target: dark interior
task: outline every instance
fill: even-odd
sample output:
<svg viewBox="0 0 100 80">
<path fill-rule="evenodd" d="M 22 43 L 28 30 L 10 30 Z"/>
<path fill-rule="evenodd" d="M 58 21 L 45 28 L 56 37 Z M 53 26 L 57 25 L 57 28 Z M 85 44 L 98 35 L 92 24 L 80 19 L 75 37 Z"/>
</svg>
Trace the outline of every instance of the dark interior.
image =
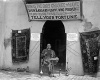
<svg viewBox="0 0 100 80">
<path fill-rule="evenodd" d="M 64 26 L 62 22 L 60 21 L 46 21 L 46 23 L 44 25 L 42 32 L 42 36 L 40 37 L 42 37 L 41 41 L 42 45 L 41 43 L 42 47 L 41 45 L 42 50 L 46 48 L 47 44 L 50 43 L 51 45 L 51 49 L 53 49 L 54 50 L 56 55 L 59 59 L 59 61 L 57 65 L 56 66 L 57 68 L 54 68 L 56 69 L 59 68 L 58 69 L 62 68 L 60 69 L 65 70 L 66 56 L 66 36 Z"/>
</svg>

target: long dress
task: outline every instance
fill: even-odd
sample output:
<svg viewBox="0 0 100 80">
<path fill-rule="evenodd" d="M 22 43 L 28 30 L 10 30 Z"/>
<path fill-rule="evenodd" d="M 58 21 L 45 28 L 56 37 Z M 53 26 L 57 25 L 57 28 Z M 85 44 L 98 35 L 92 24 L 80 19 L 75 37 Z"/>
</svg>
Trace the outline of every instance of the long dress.
<svg viewBox="0 0 100 80">
<path fill-rule="evenodd" d="M 42 55 L 41 55 L 43 58 L 43 65 L 48 67 L 49 68 L 49 72 L 53 73 L 51 72 L 53 72 L 54 64 L 55 62 L 50 60 L 51 58 L 55 58 L 55 52 L 54 51 L 50 49 L 48 50 L 49 49 L 45 49 L 42 51 Z"/>
</svg>

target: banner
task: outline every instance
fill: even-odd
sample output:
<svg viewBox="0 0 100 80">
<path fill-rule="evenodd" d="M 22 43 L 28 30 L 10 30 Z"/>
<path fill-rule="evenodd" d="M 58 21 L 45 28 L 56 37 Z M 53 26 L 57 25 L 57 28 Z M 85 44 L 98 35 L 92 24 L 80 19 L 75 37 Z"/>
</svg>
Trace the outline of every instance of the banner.
<svg viewBox="0 0 100 80">
<path fill-rule="evenodd" d="M 38 3 L 30 4 L 26 4 L 26 6 L 29 16 L 30 20 L 74 20 L 81 19 L 80 12 L 80 1 L 73 1 L 71 2 L 64 2 L 50 3 Z"/>
<path fill-rule="evenodd" d="M 99 60 L 100 50 L 99 41 L 100 37 L 99 39 L 100 35 L 100 30 L 96 31 L 86 32 L 80 33 L 80 44 L 82 57 L 83 65 L 84 72 L 85 74 L 94 75 L 100 70 L 99 67 L 100 69 L 100 60 L 99 62 L 100 58 Z"/>
<path fill-rule="evenodd" d="M 29 54 L 30 40 L 30 28 L 26 28 L 28 29 L 16 30 L 12 30 L 12 39 L 11 43 L 12 47 L 12 60 L 13 64 L 18 63 L 19 63 L 22 62 L 20 63 L 24 62 L 22 63 L 30 61 L 29 60 Z"/>
</svg>

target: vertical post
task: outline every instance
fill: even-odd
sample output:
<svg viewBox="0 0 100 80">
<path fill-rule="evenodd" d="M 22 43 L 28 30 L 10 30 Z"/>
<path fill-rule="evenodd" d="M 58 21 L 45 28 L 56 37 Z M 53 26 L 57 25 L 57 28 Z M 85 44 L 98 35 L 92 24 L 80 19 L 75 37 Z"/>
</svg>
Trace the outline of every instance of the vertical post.
<svg viewBox="0 0 100 80">
<path fill-rule="evenodd" d="M 67 61 L 67 66 L 65 75 L 68 76 L 68 63 Z"/>
<path fill-rule="evenodd" d="M 81 21 L 83 21 L 83 0 L 80 0 L 80 9 Z"/>
</svg>

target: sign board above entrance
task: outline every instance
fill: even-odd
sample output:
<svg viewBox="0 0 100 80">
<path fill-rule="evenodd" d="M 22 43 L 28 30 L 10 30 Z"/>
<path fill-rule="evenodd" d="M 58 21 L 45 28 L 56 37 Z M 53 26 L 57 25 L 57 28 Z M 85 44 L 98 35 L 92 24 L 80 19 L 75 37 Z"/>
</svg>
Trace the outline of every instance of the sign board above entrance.
<svg viewBox="0 0 100 80">
<path fill-rule="evenodd" d="M 81 19 L 80 12 L 80 1 L 74 1 L 70 2 L 64 2 L 50 3 L 38 3 L 26 4 L 27 11 L 29 16 L 29 18 L 31 21 L 34 20 L 76 20 Z"/>
</svg>

